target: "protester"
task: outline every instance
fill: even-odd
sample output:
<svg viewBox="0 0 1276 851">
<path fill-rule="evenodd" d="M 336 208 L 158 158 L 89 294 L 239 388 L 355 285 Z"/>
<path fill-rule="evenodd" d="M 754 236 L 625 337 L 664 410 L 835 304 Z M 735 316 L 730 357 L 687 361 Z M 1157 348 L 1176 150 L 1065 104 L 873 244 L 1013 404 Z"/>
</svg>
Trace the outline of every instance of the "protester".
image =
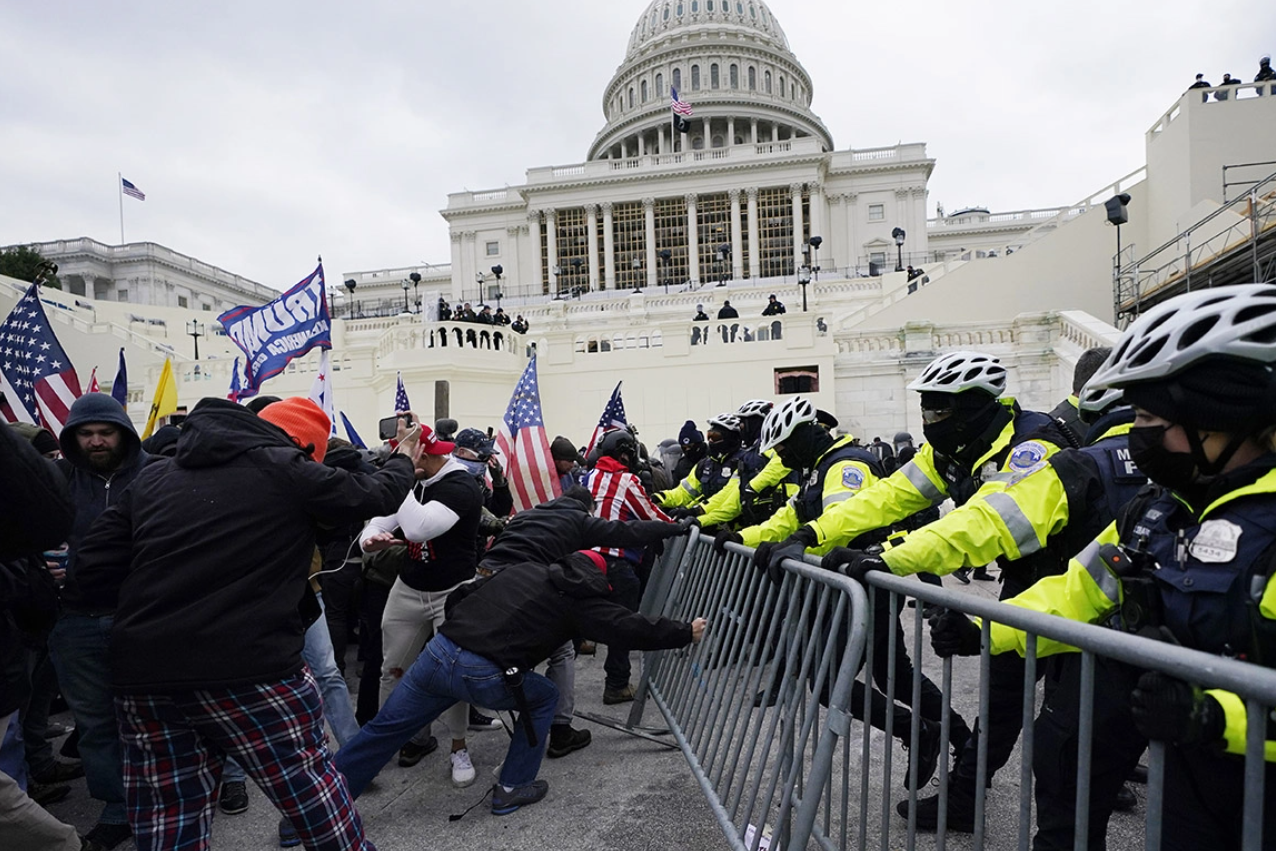
<svg viewBox="0 0 1276 851">
<path fill-rule="evenodd" d="M 206 846 L 215 791 L 227 756 L 233 756 L 289 820 L 309 849 L 369 849 L 360 820 L 324 745 L 320 696 L 301 654 L 304 623 L 321 615 L 306 579 L 315 545 L 315 522 L 339 524 L 395 508 L 413 484 L 412 461 L 421 450 L 415 431 L 405 435 L 397 454 L 373 475 L 322 466 L 331 421 L 311 400 L 295 398 L 273 403 L 258 416 L 227 400 L 201 400 L 184 425 L 175 457 L 147 467 L 100 518 L 84 541 L 69 585 L 92 611 L 118 611 L 111 633 L 109 667 L 125 754 L 123 779 L 129 802 L 128 813 L 139 851 Z"/>
<path fill-rule="evenodd" d="M 563 436 L 558 436 L 551 442 L 551 454 L 555 467 L 555 471 L 559 478 L 560 491 L 565 493 L 568 488 L 582 483 L 585 473 L 583 468 L 585 460 L 571 440 Z"/>
<path fill-rule="evenodd" d="M 558 698 L 555 684 L 531 670 L 575 635 L 646 650 L 682 647 L 701 639 L 707 624 L 701 617 L 688 624 L 662 618 L 652 620 L 628 611 L 610 595 L 607 561 L 596 551 L 577 552 L 549 565 L 530 563 L 513 565 L 482 581 L 460 587 L 448 600 L 446 621 L 405 675 L 403 687 L 395 690 L 380 712 L 336 758 L 356 797 L 413 731 L 437 718 L 446 708 L 459 701 L 520 712 L 498 781 L 492 788 L 491 812 L 501 816 L 544 799 L 549 783 L 536 779 Z"/>
</svg>

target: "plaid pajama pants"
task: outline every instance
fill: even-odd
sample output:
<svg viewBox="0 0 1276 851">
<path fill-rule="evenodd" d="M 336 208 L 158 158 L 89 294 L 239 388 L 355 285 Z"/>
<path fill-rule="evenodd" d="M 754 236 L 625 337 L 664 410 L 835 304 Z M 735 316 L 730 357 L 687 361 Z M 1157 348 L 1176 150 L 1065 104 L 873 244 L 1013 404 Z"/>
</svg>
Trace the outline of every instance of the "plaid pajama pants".
<svg viewBox="0 0 1276 851">
<path fill-rule="evenodd" d="M 124 778 L 129 820 L 139 851 L 203 851 L 209 847 L 209 832 L 225 758 L 232 755 L 276 807 L 294 824 L 306 849 L 317 851 L 376 851 L 367 839 L 344 778 L 336 769 L 323 738 L 321 698 L 308 667 L 300 675 L 280 682 L 161 695 L 117 695 L 116 704 L 124 750 Z"/>
</svg>

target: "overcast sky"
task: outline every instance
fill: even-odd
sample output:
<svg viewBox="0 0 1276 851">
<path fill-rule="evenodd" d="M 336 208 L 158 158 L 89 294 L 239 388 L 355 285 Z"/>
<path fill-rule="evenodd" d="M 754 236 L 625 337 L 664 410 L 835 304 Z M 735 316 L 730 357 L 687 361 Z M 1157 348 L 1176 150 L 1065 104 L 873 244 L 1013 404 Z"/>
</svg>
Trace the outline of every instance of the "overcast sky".
<svg viewBox="0 0 1276 851">
<path fill-rule="evenodd" d="M 126 238 L 160 244 L 280 289 L 308 274 L 321 253 L 331 282 L 343 272 L 449 261 L 447 225 L 438 214 L 449 192 L 522 183 L 529 167 L 580 162 L 604 121 L 600 96 L 620 62 L 646 0 L 442 2 L 229 0 L 217 3 L 0 0 L 0 169 L 6 200 L 0 207 L 0 244 L 89 236 L 111 244 L 120 240 L 117 171 L 148 194 L 145 202 L 124 198 Z M 1224 71 L 1249 81 L 1276 40 L 1276 4 L 1259 0 L 1075 0 L 1068 2 L 769 0 L 814 85 L 814 108 L 841 149 L 924 141 L 937 165 L 930 183 L 930 211 L 978 204 L 999 210 L 1071 204 L 1144 163 L 1143 135 L 1200 71 L 1216 84 Z"/>
</svg>

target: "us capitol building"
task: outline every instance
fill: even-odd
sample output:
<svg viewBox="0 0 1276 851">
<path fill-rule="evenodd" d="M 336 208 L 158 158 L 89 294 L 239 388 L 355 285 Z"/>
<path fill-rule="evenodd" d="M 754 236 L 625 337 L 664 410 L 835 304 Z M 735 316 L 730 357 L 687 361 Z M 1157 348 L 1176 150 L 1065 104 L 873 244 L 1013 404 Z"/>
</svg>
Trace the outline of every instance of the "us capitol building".
<svg viewBox="0 0 1276 851">
<path fill-rule="evenodd" d="M 1270 246 L 1275 165 L 1239 167 L 1272 159 L 1263 142 L 1276 134 L 1276 100 L 1248 84 L 1221 100 L 1195 89 L 1171 103 L 1146 132 L 1146 165 L 1103 186 L 1077 186 L 1077 200 L 1063 206 L 1000 212 L 974 208 L 927 216 L 927 183 L 936 164 L 922 142 L 842 150 L 810 106 L 814 87 L 769 5 L 758 0 L 654 0 L 638 16 L 621 63 L 600 96 L 604 122 L 580 163 L 529 168 L 523 185 L 449 195 L 441 212 L 452 239 L 449 262 L 327 275 L 334 317 L 333 352 L 336 404 L 370 440 L 378 419 L 392 412 L 396 373 L 401 372 L 416 410 L 427 421 L 446 414 L 475 427 L 497 426 L 529 354 L 536 351 L 547 432 L 585 441 L 617 380 L 632 420 L 651 444 L 746 399 L 805 392 L 864 440 L 906 429 L 920 435 L 919 410 L 904 386 L 938 352 L 973 348 L 999 355 L 1010 370 L 1010 391 L 1028 407 L 1050 408 L 1070 391 L 1072 366 L 1081 350 L 1113 340 L 1117 322 L 1153 299 L 1188 286 L 1257 279 Z M 132 380 L 130 415 L 143 418 L 163 357 L 174 357 L 182 403 L 225 394 L 235 349 L 212 317 L 229 305 L 264 303 L 269 290 L 158 245 L 112 246 L 77 238 L 34 246 L 61 265 L 67 292 L 47 291 L 58 335 L 84 376 L 95 363 L 109 383 L 118 346 L 125 346 Z M 439 298 L 449 303 L 488 304 L 528 320 L 529 333 L 436 319 Z M 317 365 L 316 351 L 264 386 L 274 395 L 307 394 Z M 1120 257 L 1103 202 L 1121 193 L 1130 195 Z M 671 122 L 670 86 L 694 109 L 680 127 Z M 181 329 L 205 326 L 198 361 Z M 772 293 L 789 309 L 781 318 L 760 316 Z M 740 314 L 735 321 L 713 319 L 728 299 Z M 0 309 L 8 311 L 18 288 L 0 287 Z M 711 321 L 691 321 L 701 304 Z"/>
</svg>

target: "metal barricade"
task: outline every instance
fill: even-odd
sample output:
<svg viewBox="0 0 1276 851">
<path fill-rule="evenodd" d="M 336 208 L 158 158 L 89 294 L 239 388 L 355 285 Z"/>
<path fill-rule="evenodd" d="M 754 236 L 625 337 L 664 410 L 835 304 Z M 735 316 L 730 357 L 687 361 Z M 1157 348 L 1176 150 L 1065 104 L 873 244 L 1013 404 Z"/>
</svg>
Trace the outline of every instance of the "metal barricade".
<svg viewBox="0 0 1276 851">
<path fill-rule="evenodd" d="M 1017 779 L 1009 762 L 995 791 L 999 822 L 1014 821 L 1004 790 L 1018 787 L 1017 830 L 990 835 L 985 828 L 989 769 L 986 736 L 978 741 L 973 848 L 1030 848 L 1034 831 L 1033 726 L 1039 703 L 1037 640 L 1042 637 L 1078 648 L 1081 674 L 1074 813 L 1074 848 L 1087 849 L 1096 658 L 1166 673 L 1204 687 L 1233 691 L 1245 702 L 1249 721 L 1244 773 L 1243 850 L 1260 849 L 1266 799 L 1264 747 L 1268 715 L 1276 704 L 1276 671 L 1088 624 L 1082 624 L 883 573 L 870 574 L 868 591 L 845 577 L 818 569 L 816 558 L 784 562 L 778 585 L 750 565 L 750 549 L 729 544 L 726 556 L 713 554 L 710 540 L 695 533 L 676 542 L 652 576 L 643 611 L 687 620 L 702 615 L 711 621 L 703 643 L 684 650 L 648 654 L 629 723 L 636 724 L 647 698 L 656 704 L 687 759 L 733 849 L 880 848 L 917 847 L 916 791 L 901 793 L 892 786 L 900 751 L 894 740 L 907 742 L 904 789 L 916 789 L 923 677 L 938 667 L 942 707 L 937 785 L 919 791 L 947 800 L 950 763 L 948 745 L 955 669 L 967 694 L 978 693 L 978 718 L 989 714 L 989 624 L 994 621 L 1025 631 L 1023 722 Z M 983 650 L 978 660 L 937 659 L 924 641 L 923 608 L 926 603 L 983 618 Z M 1150 752 L 1142 845 L 1150 851 L 1160 849 L 1166 744 L 1152 742 Z M 852 733 L 851 718 L 868 719 L 881 699 L 912 711 L 907 733 L 895 730 L 895 712 L 877 713 L 884 740 L 866 723 Z M 907 685 L 895 682 L 897 654 L 908 651 L 913 673 Z M 946 806 L 941 802 L 935 849 L 947 847 Z M 910 801 L 907 822 L 894 812 L 896 798 Z M 888 640 L 897 618 L 904 624 L 904 641 Z M 977 692 L 969 674 L 978 669 Z"/>
</svg>

